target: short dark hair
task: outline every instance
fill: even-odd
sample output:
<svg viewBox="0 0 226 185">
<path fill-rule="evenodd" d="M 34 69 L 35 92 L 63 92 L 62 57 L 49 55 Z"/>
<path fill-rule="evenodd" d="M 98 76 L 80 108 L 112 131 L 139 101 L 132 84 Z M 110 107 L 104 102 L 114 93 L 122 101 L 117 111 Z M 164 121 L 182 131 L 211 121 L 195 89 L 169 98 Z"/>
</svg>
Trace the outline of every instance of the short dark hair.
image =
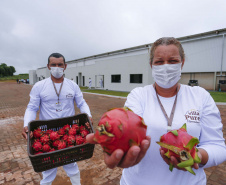
<svg viewBox="0 0 226 185">
<path fill-rule="evenodd" d="M 48 65 L 50 61 L 50 57 L 59 58 L 61 58 L 62 57 L 65 64 L 65 59 L 63 55 L 59 53 L 52 53 L 48 58 Z"/>
</svg>

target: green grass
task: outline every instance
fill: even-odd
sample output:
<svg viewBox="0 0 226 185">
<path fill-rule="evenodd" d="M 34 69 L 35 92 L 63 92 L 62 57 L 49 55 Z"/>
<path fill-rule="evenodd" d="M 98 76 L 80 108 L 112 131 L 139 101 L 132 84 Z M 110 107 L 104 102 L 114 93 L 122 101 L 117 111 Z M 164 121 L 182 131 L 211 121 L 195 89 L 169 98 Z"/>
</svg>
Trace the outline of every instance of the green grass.
<svg viewBox="0 0 226 185">
<path fill-rule="evenodd" d="M 83 92 L 87 92 L 100 94 L 111 95 L 115 96 L 128 97 L 126 96 L 130 93 L 128 92 L 114 91 L 106 90 L 92 89 L 90 89 L 82 87 L 82 88 L 80 87 Z"/>
<path fill-rule="evenodd" d="M 88 87 L 80 87 L 80 89 L 84 92 L 88 92 L 102 94 L 117 96 L 128 97 L 126 96 L 130 93 L 128 92 L 113 91 L 107 90 L 92 89 L 88 89 Z M 226 92 L 220 92 L 214 91 L 210 91 L 210 93 L 213 98 L 215 102 L 226 102 Z"/>
<path fill-rule="evenodd" d="M 212 91 L 210 92 L 209 92 L 213 98 L 215 102 L 226 102 L 226 92 L 216 92 Z"/>
<path fill-rule="evenodd" d="M 18 74 L 20 75 L 16 75 L 4 77 L 0 77 L 0 81 L 16 80 L 15 81 L 17 80 L 15 79 L 28 79 L 29 78 L 29 74 Z"/>
</svg>

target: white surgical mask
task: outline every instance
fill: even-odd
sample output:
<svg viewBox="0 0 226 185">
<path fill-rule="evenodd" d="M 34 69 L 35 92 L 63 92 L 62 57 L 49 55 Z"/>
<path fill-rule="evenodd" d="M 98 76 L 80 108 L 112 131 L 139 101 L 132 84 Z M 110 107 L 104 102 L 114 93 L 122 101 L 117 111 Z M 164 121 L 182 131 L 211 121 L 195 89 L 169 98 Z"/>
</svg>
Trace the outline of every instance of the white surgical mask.
<svg viewBox="0 0 226 185">
<path fill-rule="evenodd" d="M 182 63 L 178 63 L 176 64 L 172 64 L 156 65 L 152 65 L 152 75 L 155 81 L 160 87 L 165 88 L 170 88 L 176 84 L 179 80 L 181 77 L 181 67 Z"/>
<path fill-rule="evenodd" d="M 54 77 L 58 79 L 62 77 L 63 76 L 64 68 L 58 67 L 50 67 L 51 71 L 51 73 Z"/>
</svg>

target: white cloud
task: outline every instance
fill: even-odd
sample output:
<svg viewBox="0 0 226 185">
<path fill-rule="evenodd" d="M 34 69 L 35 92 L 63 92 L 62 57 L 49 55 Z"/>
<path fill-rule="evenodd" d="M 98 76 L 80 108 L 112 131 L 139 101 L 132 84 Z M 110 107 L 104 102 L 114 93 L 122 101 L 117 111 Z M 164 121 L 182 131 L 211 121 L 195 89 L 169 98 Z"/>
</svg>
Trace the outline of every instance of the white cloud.
<svg viewBox="0 0 226 185">
<path fill-rule="evenodd" d="M 67 60 L 71 60 L 102 53 L 149 43 L 153 42 L 158 38 L 164 36 L 169 36 L 180 37 L 210 31 L 212 30 L 226 28 L 226 23 L 225 19 L 226 13 L 226 1 L 220 0 L 191 0 L 187 1 L 175 0 L 162 0 L 158 1 L 150 0 L 69 0 L 35 0 L 31 1 L 27 0 L 2 0 L 0 8 L 0 53 L 1 59 L 0 63 L 3 62 L 15 66 L 17 73 L 27 73 L 29 69 L 35 69 L 46 65 L 48 56 L 54 52 L 59 52 L 63 54 Z"/>
</svg>

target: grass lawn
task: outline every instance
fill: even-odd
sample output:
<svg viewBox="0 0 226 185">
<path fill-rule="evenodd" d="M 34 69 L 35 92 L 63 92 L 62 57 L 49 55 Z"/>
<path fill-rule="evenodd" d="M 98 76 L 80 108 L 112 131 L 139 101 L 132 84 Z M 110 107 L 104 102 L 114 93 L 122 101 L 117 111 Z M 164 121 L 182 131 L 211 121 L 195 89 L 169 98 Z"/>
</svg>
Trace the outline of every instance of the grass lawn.
<svg viewBox="0 0 226 185">
<path fill-rule="evenodd" d="M 215 102 L 226 102 L 226 92 L 215 92 L 211 91 L 210 93 L 213 98 Z"/>
<path fill-rule="evenodd" d="M 15 81 L 16 83 L 16 79 L 28 79 L 29 78 L 29 74 L 18 74 L 20 75 L 16 75 L 4 77 L 0 77 L 0 81 Z"/>
<path fill-rule="evenodd" d="M 88 92 L 102 94 L 117 96 L 128 97 L 126 96 L 130 93 L 128 92 L 113 91 L 107 90 L 93 89 L 89 89 L 86 87 L 80 87 L 83 92 Z M 213 98 L 215 102 L 226 102 L 226 92 L 211 91 L 209 92 Z"/>
</svg>

